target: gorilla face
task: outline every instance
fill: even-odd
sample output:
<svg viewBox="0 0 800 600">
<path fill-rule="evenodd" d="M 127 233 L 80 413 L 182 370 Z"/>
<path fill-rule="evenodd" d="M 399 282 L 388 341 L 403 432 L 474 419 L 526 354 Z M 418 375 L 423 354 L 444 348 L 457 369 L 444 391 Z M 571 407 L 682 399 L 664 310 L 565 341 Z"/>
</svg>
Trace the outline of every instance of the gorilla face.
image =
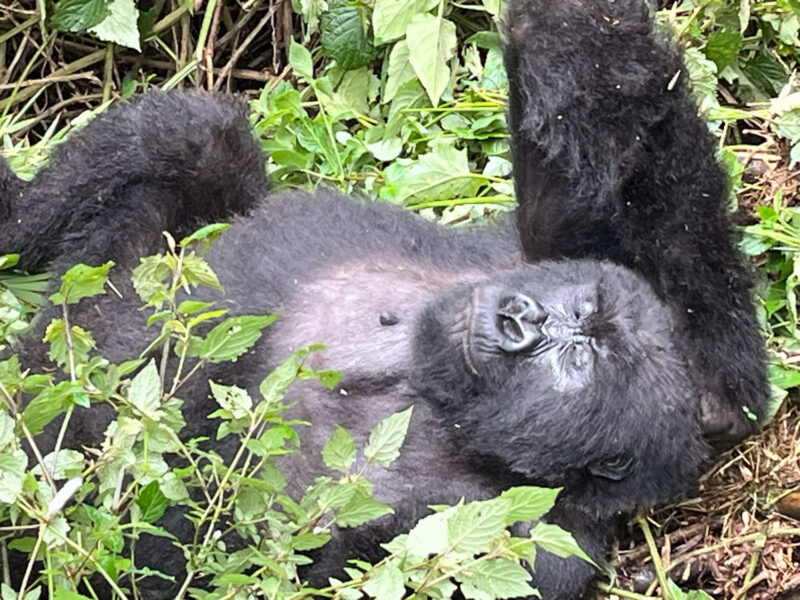
<svg viewBox="0 0 800 600">
<path fill-rule="evenodd" d="M 672 314 L 641 278 L 620 267 L 594 261 L 542 262 L 487 281 L 458 287 L 428 305 L 419 319 L 414 354 L 418 391 L 439 409 L 442 420 L 450 424 L 465 451 L 502 463 L 518 474 L 552 485 L 567 485 L 578 474 L 614 481 L 631 480 L 638 472 L 638 465 L 650 445 L 656 453 L 661 435 L 642 430 L 641 423 L 673 425 L 696 418 L 696 391 L 689 385 L 682 357 L 674 347 Z M 599 432 L 598 423 L 610 421 L 619 425 Z"/>
</svg>

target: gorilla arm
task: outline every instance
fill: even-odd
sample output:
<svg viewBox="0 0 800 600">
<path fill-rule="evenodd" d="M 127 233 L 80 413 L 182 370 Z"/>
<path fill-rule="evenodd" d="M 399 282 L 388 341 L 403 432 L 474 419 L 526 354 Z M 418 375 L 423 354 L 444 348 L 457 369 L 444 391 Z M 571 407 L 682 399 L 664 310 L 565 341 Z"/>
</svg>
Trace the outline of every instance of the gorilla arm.
<svg viewBox="0 0 800 600">
<path fill-rule="evenodd" d="M 676 50 L 656 37 L 646 3 L 636 0 L 569 0 L 561 3 L 544 0 L 516 0 L 510 3 L 507 31 L 506 61 L 510 84 L 510 123 L 515 181 L 519 203 L 518 222 L 525 253 L 530 259 L 591 257 L 611 260 L 642 274 L 673 309 L 684 332 L 682 340 L 700 386 L 705 434 L 722 446 L 740 439 L 758 427 L 749 415 L 764 416 L 768 399 L 765 371 L 765 353 L 752 306 L 750 273 L 736 248 L 734 233 L 726 212 L 727 180 L 714 158 L 712 141 L 688 94 L 687 72 Z"/>
<path fill-rule="evenodd" d="M 55 259 L 62 259 L 70 265 L 80 262 L 99 264 L 108 260 L 129 263 L 161 247 L 161 231 L 168 230 L 178 235 L 188 232 L 199 223 L 223 219 L 232 214 L 244 212 L 267 192 L 265 159 L 249 127 L 246 104 L 234 98 L 220 95 L 185 93 L 166 94 L 153 91 L 131 103 L 113 106 L 56 149 L 50 162 L 29 185 L 21 187 L 4 162 L 0 163 L 0 220 L 6 222 L 0 230 L 0 253 L 19 252 L 21 267 L 30 270 L 42 269 Z"/>
</svg>

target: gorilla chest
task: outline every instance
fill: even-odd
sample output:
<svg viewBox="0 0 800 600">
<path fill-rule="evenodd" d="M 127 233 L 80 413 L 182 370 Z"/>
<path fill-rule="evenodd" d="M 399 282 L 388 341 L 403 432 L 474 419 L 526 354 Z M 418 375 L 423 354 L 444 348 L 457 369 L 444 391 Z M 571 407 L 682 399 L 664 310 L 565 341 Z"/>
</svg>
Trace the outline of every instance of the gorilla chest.
<svg viewBox="0 0 800 600">
<path fill-rule="evenodd" d="M 366 259 L 321 269 L 311 277 L 287 282 L 288 294 L 280 312 L 282 316 L 270 336 L 271 353 L 276 359 L 309 344 L 323 343 L 328 349 L 325 354 L 314 359 L 319 365 L 341 371 L 346 378 L 403 376 L 409 363 L 416 318 L 425 305 L 445 289 L 468 278 L 469 274 L 455 273 L 410 261 Z"/>
</svg>

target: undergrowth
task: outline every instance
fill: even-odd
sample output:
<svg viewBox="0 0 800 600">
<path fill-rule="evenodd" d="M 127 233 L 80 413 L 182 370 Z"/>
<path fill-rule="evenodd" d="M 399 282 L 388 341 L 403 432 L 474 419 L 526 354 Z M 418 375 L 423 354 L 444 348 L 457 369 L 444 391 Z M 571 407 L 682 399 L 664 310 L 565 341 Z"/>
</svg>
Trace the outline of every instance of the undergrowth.
<svg viewBox="0 0 800 600">
<path fill-rule="evenodd" d="M 195 86 L 244 92 L 252 99 L 252 122 L 269 156 L 269 167 L 277 187 L 327 185 L 406 206 L 431 219 L 459 226 L 514 208 L 505 116 L 506 88 L 497 23 L 502 10 L 500 1 L 423 0 L 359 2 L 300 0 L 291 3 L 253 0 L 236 6 L 222 1 L 62 0 L 52 3 L 15 0 L 0 7 L 0 128 L 4 154 L 19 173 L 29 178 L 45 160 L 49 149 L 110 102 L 153 87 Z M 25 584 L 32 599 L 48 587 L 61 600 L 92 571 L 131 586 L 139 575 L 122 549 L 144 533 L 159 533 L 154 522 L 163 503 L 188 502 L 200 538 L 185 551 L 208 573 L 220 597 L 243 597 L 247 589 L 266 596 L 303 594 L 290 560 L 274 573 L 273 553 L 292 558 L 324 541 L 326 532 L 307 527 L 323 511 L 339 519 L 344 506 L 324 502 L 325 491 L 343 487 L 377 512 L 387 510 L 369 502 L 364 475 L 348 471 L 355 448 L 343 431 L 332 440 L 328 460 L 333 474 L 291 512 L 275 512 L 283 536 L 267 550 L 226 553 L 216 547 L 214 514 L 223 506 L 240 506 L 241 524 L 231 526 L 240 538 L 253 540 L 248 518 L 275 510 L 281 480 L 266 467 L 275 455 L 247 444 L 277 428 L 285 434 L 273 449 L 292 452 L 297 423 L 282 422 L 282 386 L 297 377 L 333 377 L 306 369 L 301 352 L 264 381 L 271 391 L 254 400 L 240 390 L 216 388 L 222 432 L 242 440 L 241 472 L 199 445 L 178 439 L 179 407 L 154 416 L 146 411 L 177 383 L 151 364 L 112 365 L 92 353 L 90 332 L 75 332 L 87 352 L 64 354 L 66 328 L 55 324 L 51 341 L 69 379 L 60 383 L 7 361 L 0 367 L 8 409 L 2 428 L 0 493 L 8 516 L 31 524 L 30 533 L 11 542 L 26 550 L 54 543 L 56 550 L 45 555 L 51 569 L 42 580 L 31 574 Z M 662 3 L 659 22 L 684 48 L 695 96 L 719 144 L 719 157 L 731 173 L 731 208 L 737 210 L 743 233 L 742 246 L 758 270 L 757 305 L 769 347 L 776 408 L 800 383 L 797 288 L 800 277 L 800 180 L 797 165 L 800 160 L 800 3 L 796 0 L 688 0 Z M 120 418 L 141 423 L 124 441 L 129 463 L 106 462 L 58 451 L 59 481 L 52 466 L 23 465 L 18 440 L 60 411 L 84 410 L 89 402 L 110 402 Z M 473 557 L 482 568 L 515 571 L 542 539 L 518 543 L 501 532 L 515 515 L 507 499 L 449 509 L 419 527 L 432 528 L 469 518 L 472 510 L 494 514 L 492 536 Z M 350 582 L 337 582 L 326 593 L 346 597 L 357 588 L 372 596 L 399 597 L 402 586 L 436 581 L 443 595 L 452 572 L 421 576 L 439 565 L 463 564 L 443 560 L 403 570 L 390 558 L 375 566 L 354 564 Z M 42 298 L 47 278 L 15 273 L 13 255 L 0 259 L 0 340 L 18 335 Z M 170 470 L 164 460 L 133 461 L 151 433 L 165 445 L 159 450 L 200 468 Z M 205 312 L 167 300 L 176 291 L 168 286 L 162 325 L 187 324 Z M 20 393 L 48 398 L 44 417 L 19 404 Z M 516 492 L 544 512 L 550 495 L 527 489 Z M 394 541 L 392 552 L 415 555 L 411 536 Z M 66 488 L 83 504 L 65 504 L 55 491 Z M 520 589 L 503 589 L 490 582 L 487 594 L 514 595 Z M 259 566 L 253 575 L 236 570 L 245 560 Z M 52 574 L 62 566 L 75 575 L 65 581 Z M 660 592 L 676 599 L 688 596 L 676 588 Z M 402 427 L 403 415 L 394 415 L 386 427 Z M 201 511 L 192 492 L 211 500 Z M 117 479 L 101 480 L 113 463 Z M 465 569 L 490 581 L 486 571 Z M 3 587 L 2 599 L 18 597 Z M 175 246 L 172 257 L 189 247 Z"/>
</svg>

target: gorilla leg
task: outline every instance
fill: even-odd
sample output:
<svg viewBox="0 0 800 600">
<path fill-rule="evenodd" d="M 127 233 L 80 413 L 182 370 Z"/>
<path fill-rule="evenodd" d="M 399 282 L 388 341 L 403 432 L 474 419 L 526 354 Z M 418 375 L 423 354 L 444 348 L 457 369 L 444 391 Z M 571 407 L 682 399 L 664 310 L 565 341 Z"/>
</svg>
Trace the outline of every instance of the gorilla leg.
<svg viewBox="0 0 800 600">
<path fill-rule="evenodd" d="M 245 104 L 234 98 L 210 94 L 150 92 L 132 103 L 114 106 L 56 149 L 48 167 L 11 199 L 12 175 L 5 164 L 0 165 L 0 213 L 8 223 L 0 232 L 0 252 L 20 252 L 20 267 L 36 270 L 61 257 L 70 264 L 110 260 L 127 263 L 158 248 L 163 229 L 182 235 L 200 222 L 216 220 L 247 211 L 267 190 L 264 157 L 250 129 Z"/>
<path fill-rule="evenodd" d="M 743 437 L 758 427 L 748 416 L 764 417 L 768 396 L 765 373 L 765 354 L 751 302 L 751 275 L 735 246 L 735 236 L 726 212 L 727 178 L 715 161 L 712 141 L 689 96 L 686 70 L 676 49 L 656 37 L 646 4 L 640 0 L 516 0 L 510 4 L 507 32 L 506 62 L 510 81 L 510 123 L 515 180 L 519 202 L 518 223 L 525 252 L 530 259 L 591 257 L 612 260 L 642 274 L 677 314 L 684 331 L 683 342 L 703 393 L 703 418 L 705 433 L 721 446 Z"/>
</svg>

